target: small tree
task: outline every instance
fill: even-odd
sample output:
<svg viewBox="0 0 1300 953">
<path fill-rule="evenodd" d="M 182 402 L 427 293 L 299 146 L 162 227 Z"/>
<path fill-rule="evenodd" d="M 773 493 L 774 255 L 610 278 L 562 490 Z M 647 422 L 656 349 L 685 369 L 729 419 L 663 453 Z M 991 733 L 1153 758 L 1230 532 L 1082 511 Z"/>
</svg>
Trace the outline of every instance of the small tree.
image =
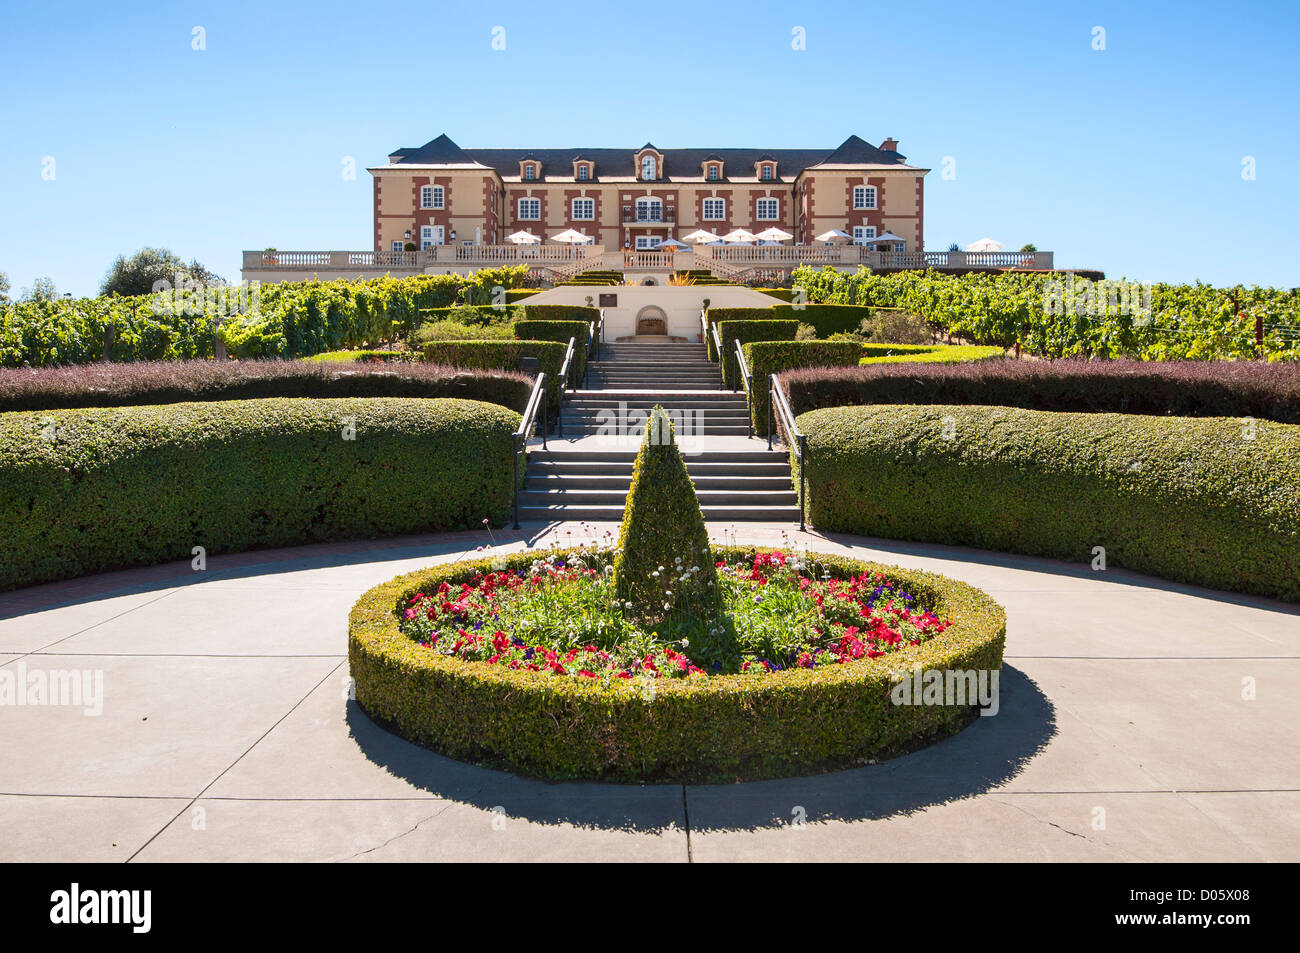
<svg viewBox="0 0 1300 953">
<path fill-rule="evenodd" d="M 1030 243 L 1027 243 L 1020 248 L 1020 252 L 1025 253 L 1036 253 L 1038 250 L 1034 244 Z"/>
<path fill-rule="evenodd" d="M 145 247 L 130 257 L 120 256 L 113 263 L 105 277 L 100 290 L 101 295 L 116 294 L 126 296 L 151 294 L 157 282 L 166 281 L 171 288 L 176 285 L 178 276 L 187 281 L 199 283 L 219 283 L 221 279 L 194 259 L 188 264 L 168 249 Z"/>
<path fill-rule="evenodd" d="M 636 459 L 613 568 L 614 591 L 629 617 L 651 623 L 677 611 L 711 611 L 718 603 L 718 586 L 703 516 L 668 416 L 658 404 L 650 414 L 641 446 Z"/>
<path fill-rule="evenodd" d="M 0 272 L 0 304 L 4 304 L 9 302 L 10 281 L 6 273 Z"/>
<path fill-rule="evenodd" d="M 56 300 L 58 296 L 57 288 L 51 278 L 46 277 L 34 279 L 33 283 L 24 293 L 23 300 L 37 302 L 48 302 Z"/>
</svg>

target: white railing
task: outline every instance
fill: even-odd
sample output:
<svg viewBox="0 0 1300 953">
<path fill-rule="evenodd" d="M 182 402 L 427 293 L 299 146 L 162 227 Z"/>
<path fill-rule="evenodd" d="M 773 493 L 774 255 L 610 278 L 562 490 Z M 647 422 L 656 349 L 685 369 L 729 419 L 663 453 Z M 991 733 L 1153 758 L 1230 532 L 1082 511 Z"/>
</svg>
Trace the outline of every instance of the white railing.
<svg viewBox="0 0 1300 953">
<path fill-rule="evenodd" d="M 603 252 L 603 247 L 590 245 L 546 244 L 524 245 L 507 244 L 503 245 L 451 245 L 433 246 L 425 251 L 426 263 L 458 263 L 471 262 L 512 263 L 565 262 L 578 261 Z"/>
</svg>

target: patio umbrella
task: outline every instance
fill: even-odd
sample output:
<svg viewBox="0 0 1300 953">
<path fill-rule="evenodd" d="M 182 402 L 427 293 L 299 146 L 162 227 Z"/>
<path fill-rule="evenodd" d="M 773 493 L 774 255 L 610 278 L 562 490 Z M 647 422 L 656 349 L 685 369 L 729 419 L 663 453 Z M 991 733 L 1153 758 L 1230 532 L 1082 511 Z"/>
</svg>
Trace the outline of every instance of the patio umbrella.
<svg viewBox="0 0 1300 953">
<path fill-rule="evenodd" d="M 593 238 L 570 228 L 563 231 L 552 237 L 552 241 L 571 244 L 591 244 Z"/>
<path fill-rule="evenodd" d="M 907 241 L 902 237 L 891 232 L 887 232 L 872 239 L 866 240 L 862 243 L 865 245 L 872 245 L 883 242 L 890 242 L 894 243 Z"/>
<path fill-rule="evenodd" d="M 671 237 L 661 241 L 658 247 L 662 249 L 686 249 L 690 247 L 686 244 Z"/>
<path fill-rule="evenodd" d="M 987 237 L 985 237 L 965 247 L 965 251 L 970 252 L 992 252 L 1001 251 L 1006 248 L 1002 243 Z"/>
<path fill-rule="evenodd" d="M 758 233 L 755 237 L 761 241 L 780 242 L 788 240 L 794 237 L 792 234 L 774 226 L 766 229 Z"/>
<path fill-rule="evenodd" d="M 541 238 L 526 231 L 519 231 L 507 236 L 506 240 L 515 244 L 535 244 L 541 242 Z"/>
<path fill-rule="evenodd" d="M 812 239 L 816 242 L 823 242 L 848 241 L 852 240 L 852 236 L 844 231 L 836 229 L 832 229 Z"/>
<path fill-rule="evenodd" d="M 751 243 L 755 241 L 757 237 L 754 233 L 742 228 L 737 228 L 722 237 L 724 241 L 731 243 Z"/>
<path fill-rule="evenodd" d="M 698 229 L 683 236 L 684 241 L 699 244 L 712 244 L 721 241 L 721 237 L 712 232 L 702 229 Z"/>
</svg>

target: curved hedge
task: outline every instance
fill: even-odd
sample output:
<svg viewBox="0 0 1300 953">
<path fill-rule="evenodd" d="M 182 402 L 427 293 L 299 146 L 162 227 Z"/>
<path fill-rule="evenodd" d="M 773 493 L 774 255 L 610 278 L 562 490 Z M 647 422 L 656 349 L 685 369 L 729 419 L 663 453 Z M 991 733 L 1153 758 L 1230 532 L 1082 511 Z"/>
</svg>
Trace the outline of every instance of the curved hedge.
<svg viewBox="0 0 1300 953">
<path fill-rule="evenodd" d="M 278 399 L 1 414 L 0 428 L 0 589 L 119 568 L 191 558 L 192 547 L 203 546 L 209 554 L 353 537 L 375 537 L 420 531 L 477 527 L 484 518 L 503 525 L 510 513 L 513 433 L 520 415 L 497 405 L 465 400 L 364 399 Z"/>
<path fill-rule="evenodd" d="M 757 320 L 753 321 L 723 321 L 716 324 L 723 352 L 720 363 L 724 386 L 731 389 L 740 389 L 739 369 L 735 355 L 735 343 L 738 339 L 742 345 L 755 342 L 784 341 L 794 341 L 798 328 L 798 322 L 791 320 Z"/>
<path fill-rule="evenodd" d="M 495 569 L 526 568 L 539 554 L 530 550 L 494 560 L 473 560 L 441 565 L 398 577 L 367 592 L 350 612 L 349 657 L 358 703 L 373 718 L 409 740 L 459 759 L 485 762 L 548 778 L 717 782 L 776 777 L 844 767 L 902 753 L 962 729 L 974 714 L 968 706 L 894 705 L 889 694 L 897 674 L 916 668 L 946 670 L 999 670 L 1005 638 L 1005 611 L 984 592 L 943 576 L 819 555 L 815 557 L 843 574 L 882 571 L 906 583 L 920 602 L 955 623 L 934 639 L 897 655 L 814 669 L 794 669 L 763 676 L 737 675 L 658 680 L 650 693 L 641 685 L 622 682 L 610 686 L 460 660 L 425 650 L 398 630 L 398 613 L 415 593 Z M 713 548 L 716 556 L 752 558 L 755 549 Z"/>
<path fill-rule="evenodd" d="M 1044 412 L 1000 407 L 879 405 L 820 409 L 798 416 L 799 427 L 809 435 L 808 491 L 810 520 L 820 529 L 897 539 L 910 539 L 1090 562 L 1094 547 L 1104 546 L 1107 564 L 1205 586 L 1300 600 L 1300 427 L 1263 421 Z"/>
</svg>

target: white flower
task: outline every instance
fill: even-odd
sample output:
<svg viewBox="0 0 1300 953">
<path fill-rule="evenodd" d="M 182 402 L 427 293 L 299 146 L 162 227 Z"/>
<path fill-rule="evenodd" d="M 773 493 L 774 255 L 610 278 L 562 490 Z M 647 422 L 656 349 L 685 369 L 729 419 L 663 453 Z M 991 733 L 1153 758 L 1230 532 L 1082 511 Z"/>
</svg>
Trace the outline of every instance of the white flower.
<svg viewBox="0 0 1300 953">
<path fill-rule="evenodd" d="M 670 609 L 670 604 L 666 602 L 663 605 L 664 610 L 666 611 Z"/>
<path fill-rule="evenodd" d="M 681 639 L 681 644 L 683 648 L 689 647 L 690 641 L 686 638 Z"/>
</svg>

